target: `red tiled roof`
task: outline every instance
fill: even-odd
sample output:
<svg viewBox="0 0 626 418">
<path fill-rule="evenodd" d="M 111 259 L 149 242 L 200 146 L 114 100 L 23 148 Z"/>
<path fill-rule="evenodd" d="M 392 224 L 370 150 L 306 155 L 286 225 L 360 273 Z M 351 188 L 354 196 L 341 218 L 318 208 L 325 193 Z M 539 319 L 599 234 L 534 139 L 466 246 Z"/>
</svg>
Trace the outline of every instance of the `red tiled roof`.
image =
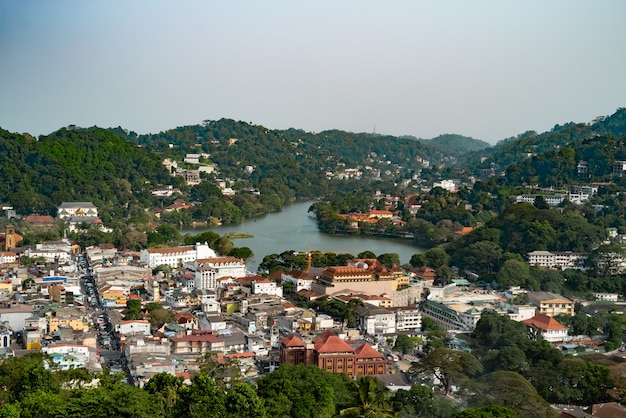
<svg viewBox="0 0 626 418">
<path fill-rule="evenodd" d="M 293 334 L 283 338 L 282 341 L 283 344 L 288 347 L 304 347 L 304 343 L 300 338 Z"/>
<path fill-rule="evenodd" d="M 357 355 L 357 358 L 379 358 L 383 359 L 385 358 L 382 353 L 381 353 L 373 348 L 370 344 L 366 342 L 362 346 L 358 347 L 355 351 Z"/>
<path fill-rule="evenodd" d="M 568 327 L 560 323 L 555 319 L 546 315 L 538 314 L 533 317 L 529 319 L 521 321 L 526 324 L 543 330 L 554 330 L 567 329 Z"/>
<path fill-rule="evenodd" d="M 52 216 L 46 215 L 30 215 L 23 219 L 27 222 L 32 223 L 43 223 L 41 224 L 50 223 L 54 223 L 54 219 Z"/>
<path fill-rule="evenodd" d="M 195 251 L 195 247 L 193 246 L 181 246 L 183 247 L 179 247 L 157 248 L 148 248 L 146 251 L 151 254 L 159 254 L 176 253 L 180 253 L 190 251 Z"/>
<path fill-rule="evenodd" d="M 318 353 L 324 353 L 347 352 L 353 352 L 353 348 L 339 337 L 335 335 L 329 335 L 326 333 L 320 336 L 313 341 L 315 341 L 314 345 L 315 349 Z"/>
</svg>

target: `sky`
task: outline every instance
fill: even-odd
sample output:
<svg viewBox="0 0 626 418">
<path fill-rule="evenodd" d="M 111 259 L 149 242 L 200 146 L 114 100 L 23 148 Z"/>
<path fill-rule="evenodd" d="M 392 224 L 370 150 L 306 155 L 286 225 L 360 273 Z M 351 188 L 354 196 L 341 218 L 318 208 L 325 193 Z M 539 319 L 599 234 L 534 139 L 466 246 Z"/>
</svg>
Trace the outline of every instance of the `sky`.
<svg viewBox="0 0 626 418">
<path fill-rule="evenodd" d="M 45 135 L 70 124 L 81 126 L 122 127 L 143 135 L 228 117 L 273 129 L 299 128 L 313 133 L 331 129 L 430 138 L 450 132 L 494 143 L 532 129 L 541 133 L 566 122 L 589 122 L 596 117 L 609 115 L 626 105 L 626 24 L 626 0 L 427 1 L 309 0 L 288 1 L 136 0 L 0 0 L 0 127 L 13 132 Z"/>
</svg>

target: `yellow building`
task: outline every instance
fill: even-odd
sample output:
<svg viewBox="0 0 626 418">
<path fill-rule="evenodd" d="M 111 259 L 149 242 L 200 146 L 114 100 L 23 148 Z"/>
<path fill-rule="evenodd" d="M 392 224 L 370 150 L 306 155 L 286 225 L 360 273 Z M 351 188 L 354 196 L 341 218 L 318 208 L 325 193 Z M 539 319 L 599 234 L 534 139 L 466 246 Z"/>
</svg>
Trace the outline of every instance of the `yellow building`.
<svg viewBox="0 0 626 418">
<path fill-rule="evenodd" d="M 84 316 L 71 313 L 64 315 L 61 310 L 56 312 L 50 312 L 46 313 L 47 321 L 47 331 L 50 333 L 58 332 L 60 327 L 68 327 L 75 331 L 85 331 L 90 329 L 91 325 Z"/>
<path fill-rule="evenodd" d="M 551 317 L 563 314 L 572 316 L 575 315 L 574 308 L 574 302 L 558 294 L 549 292 L 539 291 L 537 292 L 529 292 L 528 295 L 529 303 L 537 308 L 537 313 Z"/>
</svg>

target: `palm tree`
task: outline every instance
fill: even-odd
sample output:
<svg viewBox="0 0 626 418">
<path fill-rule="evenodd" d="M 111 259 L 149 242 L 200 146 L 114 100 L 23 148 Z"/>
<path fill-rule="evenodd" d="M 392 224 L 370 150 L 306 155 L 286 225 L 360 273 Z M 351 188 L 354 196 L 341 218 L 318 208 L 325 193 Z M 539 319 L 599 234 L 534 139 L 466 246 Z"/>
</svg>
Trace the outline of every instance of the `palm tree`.
<svg viewBox="0 0 626 418">
<path fill-rule="evenodd" d="M 352 386 L 354 391 L 354 398 L 352 402 L 343 406 L 340 410 L 338 416 L 344 417 L 365 418 L 385 418 L 397 416 L 388 402 L 388 394 L 389 392 L 387 388 L 380 388 L 374 378 L 367 376 L 360 376 L 357 380 L 352 382 Z"/>
</svg>

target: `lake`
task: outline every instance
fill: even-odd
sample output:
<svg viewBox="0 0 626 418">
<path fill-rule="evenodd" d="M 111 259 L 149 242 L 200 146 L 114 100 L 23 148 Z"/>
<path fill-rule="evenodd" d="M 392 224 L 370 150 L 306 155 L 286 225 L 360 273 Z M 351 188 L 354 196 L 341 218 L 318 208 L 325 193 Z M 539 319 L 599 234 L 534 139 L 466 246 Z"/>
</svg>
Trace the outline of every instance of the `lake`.
<svg viewBox="0 0 626 418">
<path fill-rule="evenodd" d="M 255 255 L 245 262 L 249 271 L 256 272 L 259 264 L 267 254 L 279 254 L 285 251 L 292 251 L 305 252 L 309 250 L 316 251 L 357 254 L 364 251 L 372 251 L 376 256 L 387 253 L 397 253 L 402 264 L 408 263 L 413 255 L 425 252 L 427 250 L 416 246 L 409 240 L 354 236 L 340 236 L 323 233 L 318 230 L 314 214 L 307 211 L 314 202 L 300 202 L 284 207 L 282 211 L 247 220 L 243 224 L 235 225 L 188 228 L 183 228 L 179 231 L 184 235 L 189 234 L 195 235 L 208 230 L 215 232 L 221 236 L 231 233 L 246 233 L 253 234 L 254 238 L 242 238 L 233 240 L 236 247 L 249 247 Z"/>
</svg>

